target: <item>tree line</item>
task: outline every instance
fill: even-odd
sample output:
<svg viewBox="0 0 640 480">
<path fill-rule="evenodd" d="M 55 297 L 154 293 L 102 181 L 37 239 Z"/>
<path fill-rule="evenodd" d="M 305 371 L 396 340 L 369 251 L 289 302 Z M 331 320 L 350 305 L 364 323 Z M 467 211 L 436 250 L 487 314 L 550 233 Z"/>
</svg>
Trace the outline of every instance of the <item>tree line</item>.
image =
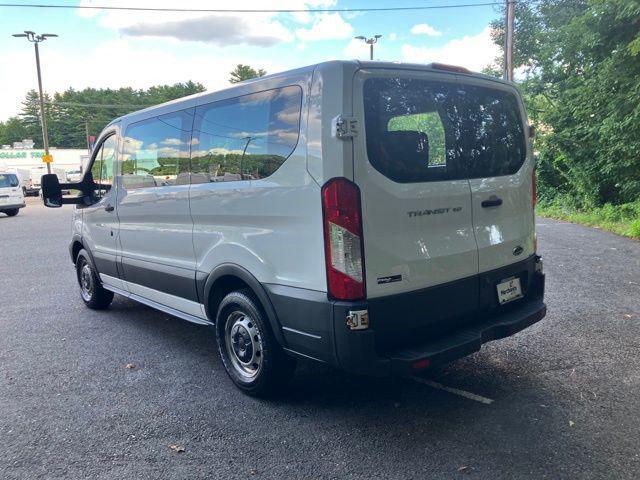
<svg viewBox="0 0 640 480">
<path fill-rule="evenodd" d="M 531 120 L 538 129 L 534 147 L 537 154 L 538 193 L 542 201 L 561 202 L 577 208 L 592 208 L 607 204 L 616 205 L 640 201 L 640 0 L 541 0 L 537 2 L 517 2 L 514 44 L 514 65 L 523 77 L 520 83 Z M 504 39 L 504 26 L 499 20 L 493 24 L 493 41 L 502 47 Z"/>
<path fill-rule="evenodd" d="M 126 87 L 117 89 L 89 88 L 78 90 L 71 88 L 64 91 L 45 96 L 45 113 L 47 121 L 50 145 L 60 148 L 87 148 L 86 132 L 97 136 L 107 124 L 115 118 L 137 110 L 193 94 L 205 91 L 204 85 L 196 82 L 188 81 L 183 83 L 153 86 L 147 89 L 134 89 Z M 7 145 L 29 138 L 34 140 L 36 148 L 42 148 L 42 133 L 40 121 L 39 100 L 37 91 L 30 90 L 23 101 L 20 113 L 0 123 L 0 145 Z M 255 69 L 250 66 L 239 64 L 230 72 L 229 83 L 235 83 L 267 74 L 263 69 Z"/>
</svg>

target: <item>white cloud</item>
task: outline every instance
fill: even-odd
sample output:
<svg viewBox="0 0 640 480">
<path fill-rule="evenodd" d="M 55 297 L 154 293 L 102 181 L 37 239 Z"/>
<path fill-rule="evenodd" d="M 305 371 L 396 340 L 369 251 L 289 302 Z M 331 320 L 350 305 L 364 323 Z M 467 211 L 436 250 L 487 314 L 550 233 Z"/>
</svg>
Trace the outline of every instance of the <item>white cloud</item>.
<svg viewBox="0 0 640 480">
<path fill-rule="evenodd" d="M 257 65 L 255 57 L 249 58 L 222 50 L 216 53 L 215 62 L 205 48 L 201 53 L 177 55 L 165 49 L 158 41 L 152 40 L 123 38 L 102 43 L 88 53 L 71 53 L 60 50 L 52 40 L 41 53 L 44 89 L 50 93 L 63 91 L 68 88 L 82 89 L 87 87 L 110 88 L 131 87 L 135 89 L 141 89 L 160 84 L 168 84 L 190 80 L 202 83 L 209 91 L 228 87 L 229 72 L 239 63 L 252 64 L 266 69 L 270 73 L 292 68 L 294 64 L 273 62 L 264 56 Z M 32 54 L 25 54 L 24 48 L 0 51 L 0 65 L 12 65 L 12 74 L 0 76 L 0 121 L 21 111 L 21 104 L 28 89 L 37 88 L 35 68 Z M 108 68 L 101 68 L 90 60 L 100 58 L 100 64 L 112 66 Z"/>
<path fill-rule="evenodd" d="M 370 51 L 370 47 L 363 41 L 359 39 L 351 39 L 347 45 L 344 50 L 344 54 L 345 58 L 352 59 L 369 59 Z"/>
<path fill-rule="evenodd" d="M 442 35 L 442 32 L 429 25 L 425 23 L 420 24 L 416 24 L 411 28 L 410 32 L 415 35 L 425 35 L 434 37 Z"/>
<path fill-rule="evenodd" d="M 153 23 L 143 22 L 121 28 L 120 31 L 127 35 L 136 36 L 172 37 L 181 40 L 199 41 L 216 44 L 222 46 L 238 44 L 246 44 L 260 46 L 270 46 L 293 39 L 292 34 L 279 22 L 274 20 L 265 22 L 261 25 L 260 31 L 253 29 L 249 23 L 244 19 L 233 16 L 208 15 L 202 17 L 162 23 Z"/>
<path fill-rule="evenodd" d="M 401 48 L 401 56 L 403 61 L 417 63 L 421 63 L 438 62 L 462 66 L 474 71 L 479 71 L 492 62 L 500 53 L 499 47 L 492 42 L 490 35 L 490 27 L 486 27 L 483 31 L 476 35 L 472 36 L 465 36 L 461 38 L 452 40 L 440 47 L 421 47 L 408 44 L 404 44 Z"/>
<path fill-rule="evenodd" d="M 324 15 L 315 15 L 304 12 L 281 14 L 274 12 L 255 13 L 207 12 L 117 11 L 79 10 L 81 17 L 96 18 L 100 26 L 134 36 L 159 36 L 176 38 L 182 40 L 210 42 L 220 45 L 232 45 L 241 43 L 255 45 L 272 45 L 277 43 L 291 41 L 294 37 L 293 31 L 283 25 L 281 20 L 286 19 L 297 25 L 313 24 L 308 30 L 302 29 L 303 33 L 308 32 L 306 40 L 315 40 L 314 35 L 324 39 L 330 34 L 326 27 L 335 28 L 339 35 L 345 33 L 345 26 L 351 27 L 337 14 L 331 14 L 329 19 Z M 231 4 L 222 4 L 218 2 L 205 2 L 201 0 L 180 0 L 179 7 L 185 9 L 260 9 L 300 9 L 330 7 L 336 4 L 338 0 L 278 0 L 267 5 L 263 0 L 236 0 Z M 133 8 L 156 8 L 163 7 L 155 0 L 110 0 L 109 5 Z M 93 5 L 92 0 L 81 0 L 80 5 Z M 328 38 L 345 38 L 341 36 Z"/>
<path fill-rule="evenodd" d="M 345 21 L 339 13 L 324 13 L 315 16 L 314 22 L 310 28 L 301 28 L 296 31 L 297 37 L 304 41 L 314 41 L 325 40 L 342 39 L 347 38 L 353 35 L 353 28 L 349 23 Z"/>
<path fill-rule="evenodd" d="M 393 41 L 397 40 L 397 34 L 394 32 L 393 32 L 388 35 L 388 39 L 391 41 Z"/>
</svg>

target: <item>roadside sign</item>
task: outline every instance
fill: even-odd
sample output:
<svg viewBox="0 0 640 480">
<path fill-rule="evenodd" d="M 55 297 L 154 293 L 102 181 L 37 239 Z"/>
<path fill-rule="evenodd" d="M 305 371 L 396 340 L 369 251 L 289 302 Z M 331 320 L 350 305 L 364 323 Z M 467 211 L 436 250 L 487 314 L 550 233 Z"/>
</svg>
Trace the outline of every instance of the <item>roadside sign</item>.
<svg viewBox="0 0 640 480">
<path fill-rule="evenodd" d="M 49 154 L 50 155 L 43 154 L 42 157 L 42 161 L 45 163 L 52 163 L 53 161 L 53 156 Z"/>
</svg>

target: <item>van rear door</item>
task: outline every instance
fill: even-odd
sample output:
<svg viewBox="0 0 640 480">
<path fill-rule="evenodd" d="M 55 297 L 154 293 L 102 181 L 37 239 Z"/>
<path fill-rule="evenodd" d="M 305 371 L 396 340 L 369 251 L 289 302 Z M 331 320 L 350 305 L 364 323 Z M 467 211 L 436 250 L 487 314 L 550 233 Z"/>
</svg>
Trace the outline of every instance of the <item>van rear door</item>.
<svg viewBox="0 0 640 480">
<path fill-rule="evenodd" d="M 467 159 L 472 197 L 473 221 L 479 256 L 479 272 L 484 273 L 525 259 L 534 254 L 534 236 L 535 228 L 533 208 L 533 172 L 534 164 L 527 136 L 524 107 L 515 88 L 502 83 L 469 77 L 461 77 L 458 93 L 461 117 L 461 127 L 465 133 L 462 145 Z"/>
<path fill-rule="evenodd" d="M 473 279 L 478 273 L 478 252 L 473 229 L 472 198 L 467 172 L 460 164 L 456 137 L 459 133 L 455 100 L 457 81 L 455 75 L 429 71 L 372 69 L 358 71 L 354 78 L 354 115 L 363 126 L 354 140 L 354 179 L 361 191 L 367 298 L 371 299 L 414 291 L 463 279 L 472 279 L 452 285 L 448 292 L 453 294 L 446 315 L 468 313 L 477 309 L 478 299 L 477 282 Z M 413 312 L 416 316 L 433 313 L 436 306 L 431 303 L 428 312 Z M 443 297 L 440 305 L 447 303 Z"/>
</svg>

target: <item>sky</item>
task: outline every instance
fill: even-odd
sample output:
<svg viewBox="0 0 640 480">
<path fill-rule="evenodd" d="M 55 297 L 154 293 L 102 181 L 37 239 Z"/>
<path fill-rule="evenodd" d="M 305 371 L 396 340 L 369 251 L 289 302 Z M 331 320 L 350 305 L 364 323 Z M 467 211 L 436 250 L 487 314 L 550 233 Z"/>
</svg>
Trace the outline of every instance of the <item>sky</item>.
<svg viewBox="0 0 640 480">
<path fill-rule="evenodd" d="M 373 54 L 376 60 L 428 63 L 433 61 L 459 65 L 478 72 L 500 53 L 489 37 L 489 23 L 500 15 L 495 5 L 470 7 L 412 11 L 315 13 L 201 13 L 108 11 L 74 9 L 0 8 L 0 121 L 19 113 L 26 91 L 38 88 L 33 48 L 24 38 L 15 38 L 10 35 L 26 30 L 60 35 L 41 44 L 41 59 L 44 89 L 50 93 L 67 89 L 132 87 L 139 88 L 191 80 L 202 83 L 209 91 L 228 86 L 229 73 L 238 62 L 272 73 L 334 59 L 369 59 L 368 46 L 353 36 L 382 34 Z M 225 1 L 216 0 L 40 0 L 36 3 L 73 5 L 241 9 L 292 9 L 418 6 L 483 3 L 488 0 L 244 0 Z"/>
</svg>

